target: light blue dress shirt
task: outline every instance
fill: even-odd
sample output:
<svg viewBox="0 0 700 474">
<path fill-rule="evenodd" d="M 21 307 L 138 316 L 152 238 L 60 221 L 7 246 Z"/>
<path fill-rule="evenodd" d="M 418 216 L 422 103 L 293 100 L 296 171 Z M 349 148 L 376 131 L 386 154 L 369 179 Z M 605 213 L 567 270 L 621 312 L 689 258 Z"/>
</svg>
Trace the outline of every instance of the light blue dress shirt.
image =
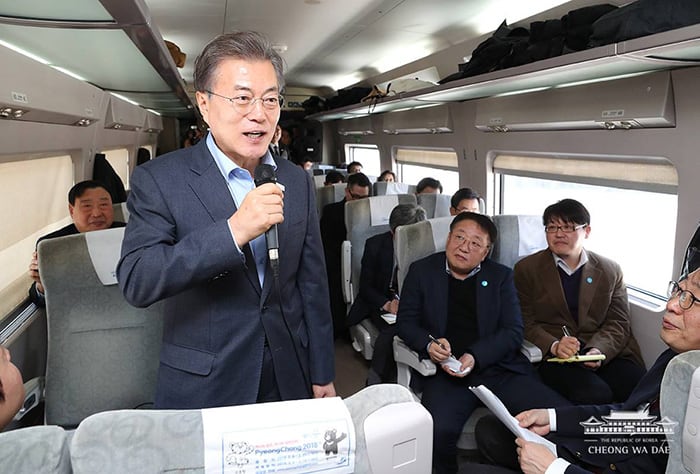
<svg viewBox="0 0 700 474">
<path fill-rule="evenodd" d="M 206 140 L 206 144 L 214 160 L 222 175 L 226 180 L 231 195 L 237 208 L 239 208 L 245 197 L 255 186 L 254 179 L 246 169 L 240 167 L 224 154 L 218 147 L 214 141 L 212 134 L 208 133 Z M 267 256 L 267 249 L 265 235 L 263 234 L 249 242 L 255 260 L 259 282 L 262 289 L 264 281 Z M 262 158 L 261 164 L 270 164 L 277 170 L 277 166 L 268 150 Z M 243 255 L 239 246 L 232 233 L 233 239 L 237 249 L 241 255 Z"/>
</svg>

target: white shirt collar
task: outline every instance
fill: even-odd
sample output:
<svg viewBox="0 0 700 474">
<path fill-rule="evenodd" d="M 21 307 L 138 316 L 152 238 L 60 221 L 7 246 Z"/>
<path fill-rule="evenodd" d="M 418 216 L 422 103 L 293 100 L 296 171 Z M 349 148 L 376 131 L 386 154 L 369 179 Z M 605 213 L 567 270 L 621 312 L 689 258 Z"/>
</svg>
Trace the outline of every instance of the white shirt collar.
<svg viewBox="0 0 700 474">
<path fill-rule="evenodd" d="M 556 265 L 562 269 L 566 273 L 570 276 L 583 266 L 588 262 L 588 257 L 586 251 L 582 248 L 580 257 L 578 265 L 573 269 L 569 267 L 567 263 L 560 257 L 556 254 L 552 253 Z"/>
</svg>

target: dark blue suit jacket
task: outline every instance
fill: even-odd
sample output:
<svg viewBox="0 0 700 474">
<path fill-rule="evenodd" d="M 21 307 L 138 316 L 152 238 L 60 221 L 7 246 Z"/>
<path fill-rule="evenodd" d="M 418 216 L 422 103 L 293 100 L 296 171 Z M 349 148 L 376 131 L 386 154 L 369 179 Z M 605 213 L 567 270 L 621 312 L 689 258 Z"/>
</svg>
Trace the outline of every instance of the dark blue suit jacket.
<svg viewBox="0 0 700 474">
<path fill-rule="evenodd" d="M 391 282 L 394 265 L 394 256 L 393 237 L 390 231 L 370 237 L 366 241 L 362 261 L 358 296 L 355 300 L 348 314 L 348 325 L 353 325 L 372 315 L 380 315 L 382 306 L 389 300 L 389 289 Z"/>
<path fill-rule="evenodd" d="M 476 275 L 476 300 L 479 338 L 468 348 L 476 362 L 476 369 L 469 377 L 470 385 L 487 384 L 506 370 L 524 374 L 532 373 L 531 365 L 519 350 L 523 340 L 523 325 L 511 269 L 487 259 L 481 263 L 481 269 Z M 444 337 L 451 339 L 446 332 L 448 316 L 448 275 L 446 271 L 446 252 L 440 252 L 413 263 L 410 268 L 401 290 L 401 299 L 397 320 L 399 336 L 412 348 L 427 358 L 426 347 L 430 341 L 429 334 L 437 338 Z M 454 354 L 458 359 L 463 354 Z"/>
<path fill-rule="evenodd" d="M 603 472 L 642 473 L 653 473 L 664 474 L 668 457 L 657 449 L 665 442 L 665 436 L 657 435 L 658 442 L 654 444 L 653 450 L 651 444 L 646 444 L 646 449 L 640 453 L 636 453 L 628 446 L 627 452 L 601 455 L 588 453 L 591 445 L 609 446 L 609 443 L 594 443 L 587 441 L 580 423 L 593 416 L 602 421 L 602 416 L 607 416 L 613 410 L 636 411 L 639 406 L 659 398 L 660 388 L 666 366 L 677 353 L 669 349 L 659 356 L 654 364 L 647 372 L 624 403 L 603 405 L 574 406 L 557 408 L 557 430 L 550 438 L 557 444 L 560 454 L 572 461 L 582 461 L 592 465 L 608 468 Z M 566 469 L 566 474 L 572 474 L 588 472 L 577 466 L 572 466 Z M 643 438 L 653 438 L 653 435 L 638 435 Z M 615 465 L 615 471 L 610 469 L 611 464 Z M 649 410 L 656 416 L 660 413 Z M 658 453 L 652 454 L 654 449 Z"/>
<path fill-rule="evenodd" d="M 311 389 L 307 382 L 324 385 L 334 380 L 334 350 L 326 278 L 320 270 L 324 266 L 313 183 L 306 172 L 286 160 L 276 160 L 278 182 L 285 186 L 284 222 L 278 226 L 280 247 L 279 288 L 274 288 L 272 272 L 268 264 L 264 286 L 260 287 L 252 254 L 248 245 L 243 246 L 244 259 L 236 249 L 226 220 L 237 210 L 227 185 L 206 145 L 203 139 L 198 145 L 173 152 L 136 168 L 132 176 L 128 207 L 131 214 L 126 231 L 117 272 L 120 286 L 127 300 L 135 306 L 146 306 L 164 299 L 164 329 L 156 401 L 158 408 L 198 408 L 252 403 L 256 402 L 266 339 L 272 353 L 279 389 L 283 399 L 308 398 Z"/>
</svg>

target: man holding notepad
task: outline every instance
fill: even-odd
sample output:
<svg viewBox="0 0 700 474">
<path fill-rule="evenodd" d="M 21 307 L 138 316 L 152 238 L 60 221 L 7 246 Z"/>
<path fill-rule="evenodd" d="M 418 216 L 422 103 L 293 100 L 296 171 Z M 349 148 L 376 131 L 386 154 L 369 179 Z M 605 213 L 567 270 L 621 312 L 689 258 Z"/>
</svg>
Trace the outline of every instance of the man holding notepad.
<svg viewBox="0 0 700 474">
<path fill-rule="evenodd" d="M 525 258 L 515 265 L 514 277 L 522 312 L 525 339 L 537 345 L 550 362 L 542 362 L 538 370 L 544 382 L 573 402 L 598 404 L 626 400 L 645 371 L 639 347 L 631 331 L 627 293 L 620 266 L 611 260 L 584 249 L 583 244 L 591 232 L 590 214 L 580 202 L 572 199 L 564 199 L 546 208 L 542 217 L 548 248 Z"/>
</svg>

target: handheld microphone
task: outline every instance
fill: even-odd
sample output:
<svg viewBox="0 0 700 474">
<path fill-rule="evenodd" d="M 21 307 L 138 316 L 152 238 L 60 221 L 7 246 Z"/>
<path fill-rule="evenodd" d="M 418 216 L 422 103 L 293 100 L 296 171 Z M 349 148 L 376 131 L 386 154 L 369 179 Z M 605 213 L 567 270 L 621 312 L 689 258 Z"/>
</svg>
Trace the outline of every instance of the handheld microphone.
<svg viewBox="0 0 700 474">
<path fill-rule="evenodd" d="M 279 270 L 279 247 L 277 225 L 275 224 L 268 229 L 265 234 L 269 260 L 276 278 Z M 255 168 L 254 175 L 254 180 L 256 187 L 260 186 L 267 183 L 277 183 L 275 168 L 271 165 L 267 164 L 260 164 Z"/>
</svg>

